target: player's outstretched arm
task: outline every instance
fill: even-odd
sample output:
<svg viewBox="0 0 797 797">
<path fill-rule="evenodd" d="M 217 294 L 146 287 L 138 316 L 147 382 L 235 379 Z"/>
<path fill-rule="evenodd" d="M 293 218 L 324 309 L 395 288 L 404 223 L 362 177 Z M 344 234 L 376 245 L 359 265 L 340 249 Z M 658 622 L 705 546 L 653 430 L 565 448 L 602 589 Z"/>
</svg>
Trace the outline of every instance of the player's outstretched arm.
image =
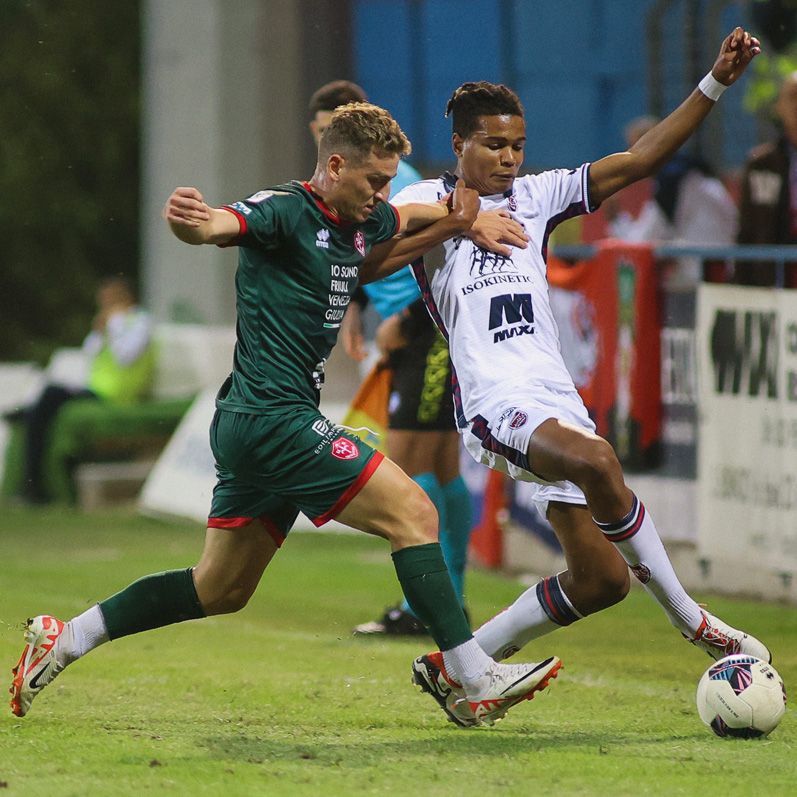
<svg viewBox="0 0 797 797">
<path fill-rule="evenodd" d="M 740 78 L 751 60 L 761 52 L 760 41 L 738 26 L 722 43 L 719 54 L 710 72 L 693 92 L 677 109 L 646 133 L 626 152 L 610 155 L 591 164 L 589 190 L 591 202 L 596 205 L 631 183 L 654 174 L 688 139 L 708 114 L 721 93 Z"/>
<path fill-rule="evenodd" d="M 360 268 L 360 283 L 368 283 L 383 278 L 403 267 L 444 241 L 468 231 L 473 224 L 479 210 L 479 196 L 475 190 L 466 188 L 464 181 L 460 179 L 450 200 L 450 208 L 440 203 L 414 203 L 398 207 L 399 215 L 402 216 L 405 208 L 417 208 L 423 205 L 429 207 L 434 206 L 442 208 L 443 216 L 439 210 L 430 210 L 429 215 L 437 215 L 439 219 L 433 223 L 427 222 L 427 226 L 412 234 L 400 235 L 373 247 Z M 408 229 L 421 222 L 413 210 L 411 216 L 414 220 Z M 402 228 L 407 230 L 406 224 L 402 220 Z"/>
<path fill-rule="evenodd" d="M 183 242 L 196 245 L 203 244 L 222 244 L 231 242 L 239 233 L 240 229 L 238 219 L 230 212 L 220 208 L 212 208 L 208 206 L 199 190 L 193 187 L 178 187 L 172 193 L 165 204 L 162 214 L 174 235 Z"/>
</svg>

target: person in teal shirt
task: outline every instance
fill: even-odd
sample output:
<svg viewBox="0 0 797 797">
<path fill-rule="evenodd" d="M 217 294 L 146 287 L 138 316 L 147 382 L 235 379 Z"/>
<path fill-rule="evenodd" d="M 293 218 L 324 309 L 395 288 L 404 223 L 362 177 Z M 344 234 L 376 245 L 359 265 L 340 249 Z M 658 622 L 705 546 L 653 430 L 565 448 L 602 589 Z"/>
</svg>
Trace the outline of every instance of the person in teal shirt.
<svg viewBox="0 0 797 797">
<path fill-rule="evenodd" d="M 426 493 L 436 508 L 440 519 L 439 541 L 458 597 L 463 601 L 467 549 L 473 524 L 471 499 L 459 470 L 459 438 L 455 428 L 448 347 L 424 307 L 411 267 L 407 266 L 388 276 L 359 288 L 347 312 L 342 338 L 346 351 L 357 361 L 365 358 L 360 309 L 369 303 L 383 321 L 376 339 L 387 344 L 384 354 L 392 368 L 392 381 L 387 440 L 389 455 Z M 348 103 L 366 101 L 365 91 L 352 81 L 338 80 L 322 85 L 312 96 L 309 103 L 310 131 L 318 145 L 335 109 Z M 378 619 L 359 624 L 353 629 L 356 635 L 414 636 L 426 634 L 427 630 L 404 601 L 385 609 Z M 390 184 L 390 196 L 423 179 L 418 171 L 402 159 Z"/>
</svg>

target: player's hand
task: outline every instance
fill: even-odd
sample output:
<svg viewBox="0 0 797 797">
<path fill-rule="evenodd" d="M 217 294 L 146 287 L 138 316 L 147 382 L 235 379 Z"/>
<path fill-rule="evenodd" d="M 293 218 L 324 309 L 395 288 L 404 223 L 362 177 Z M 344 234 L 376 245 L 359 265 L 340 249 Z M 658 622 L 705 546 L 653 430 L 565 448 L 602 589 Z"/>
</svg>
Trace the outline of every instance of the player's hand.
<svg viewBox="0 0 797 797">
<path fill-rule="evenodd" d="M 367 354 L 363 333 L 361 313 L 360 306 L 355 302 L 351 302 L 347 309 L 341 324 L 340 333 L 340 338 L 347 355 L 357 362 L 361 362 L 366 358 Z"/>
<path fill-rule="evenodd" d="M 470 239 L 479 247 L 506 257 L 511 255 L 511 247 L 526 248 L 529 238 L 521 224 L 514 220 L 506 210 L 492 210 L 478 213 L 477 217 L 472 226 L 465 234 Z"/>
<path fill-rule="evenodd" d="M 178 187 L 170 195 L 162 211 L 162 216 L 170 225 L 177 226 L 198 227 L 204 222 L 210 220 L 210 213 L 209 208 L 199 190 L 193 187 Z"/>
<path fill-rule="evenodd" d="M 473 189 L 467 188 L 464 180 L 460 178 L 457 182 L 453 193 L 450 200 L 450 217 L 457 221 L 462 233 L 470 229 L 478 214 L 480 208 L 480 204 L 478 192 Z"/>
<path fill-rule="evenodd" d="M 761 52 L 761 46 L 759 40 L 751 36 L 747 31 L 740 27 L 736 27 L 732 33 L 723 41 L 720 51 L 711 71 L 714 78 L 725 85 L 730 85 L 737 81 L 752 59 Z"/>
</svg>

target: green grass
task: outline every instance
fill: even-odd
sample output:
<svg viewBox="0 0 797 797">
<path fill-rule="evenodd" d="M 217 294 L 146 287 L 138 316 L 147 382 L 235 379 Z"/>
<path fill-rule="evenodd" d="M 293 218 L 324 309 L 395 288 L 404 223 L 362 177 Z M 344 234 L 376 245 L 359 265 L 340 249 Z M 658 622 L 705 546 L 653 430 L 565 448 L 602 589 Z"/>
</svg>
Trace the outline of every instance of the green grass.
<svg viewBox="0 0 797 797">
<path fill-rule="evenodd" d="M 795 794 L 797 727 L 792 709 L 768 741 L 717 740 L 698 720 L 693 702 L 696 681 L 710 660 L 681 640 L 655 605 L 636 589 L 623 604 L 535 643 L 516 658 L 538 659 L 553 652 L 564 658 L 565 669 L 549 691 L 516 708 L 496 728 L 461 732 L 409 684 L 409 662 L 428 646 L 423 642 L 352 639 L 348 630 L 395 599 L 397 588 L 385 543 L 363 536 L 293 535 L 273 563 L 251 604 L 237 615 L 185 624 L 110 643 L 76 664 L 38 698 L 29 716 L 21 720 L 6 712 L 0 720 L 0 793 L 64 797 L 68 795 L 482 795 L 780 795 Z M 32 613 L 51 612 L 67 618 L 146 573 L 193 563 L 204 535 L 195 525 L 168 525 L 119 513 L 89 516 L 57 511 L 24 512 L 5 508 L 0 523 L 0 660 L 7 676 L 21 649 L 21 621 Z M 760 635 L 775 650 L 775 663 L 788 686 L 797 683 L 797 612 L 785 607 L 711 598 L 711 610 Z M 522 589 L 516 581 L 478 571 L 469 577 L 469 599 L 473 617 L 479 623 L 511 601 Z"/>
</svg>

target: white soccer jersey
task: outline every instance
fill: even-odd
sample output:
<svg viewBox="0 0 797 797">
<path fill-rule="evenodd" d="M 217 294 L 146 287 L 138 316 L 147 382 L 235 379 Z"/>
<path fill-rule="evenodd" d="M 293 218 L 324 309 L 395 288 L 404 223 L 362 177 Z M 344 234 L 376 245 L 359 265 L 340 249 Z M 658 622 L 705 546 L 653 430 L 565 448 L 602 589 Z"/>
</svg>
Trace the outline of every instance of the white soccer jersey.
<svg viewBox="0 0 797 797">
<path fill-rule="evenodd" d="M 558 330 L 550 307 L 545 263 L 549 235 L 561 221 L 590 211 L 587 186 L 589 163 L 573 170 L 555 170 L 516 179 L 510 192 L 481 198 L 481 210 L 504 209 L 523 226 L 530 240 L 526 249 L 513 248 L 510 258 L 485 251 L 463 236 L 449 240 L 412 266 L 430 313 L 448 339 L 455 376 L 454 392 L 460 429 L 499 400 L 509 403 L 535 382 L 560 390 L 576 390 L 560 353 Z M 418 201 L 433 201 L 453 190 L 456 178 L 447 173 L 438 179 L 421 181 L 402 190 L 392 201 L 397 204 Z"/>
</svg>

